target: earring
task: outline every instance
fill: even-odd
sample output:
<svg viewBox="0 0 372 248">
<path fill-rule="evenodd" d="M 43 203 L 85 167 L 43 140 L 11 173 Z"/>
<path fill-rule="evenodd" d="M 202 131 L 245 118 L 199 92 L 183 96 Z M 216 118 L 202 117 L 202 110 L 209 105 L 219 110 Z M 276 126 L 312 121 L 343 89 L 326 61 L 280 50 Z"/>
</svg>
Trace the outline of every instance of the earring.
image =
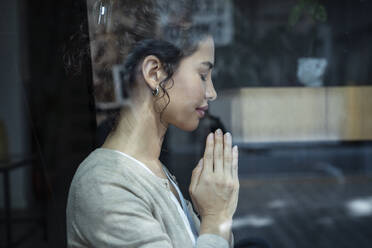
<svg viewBox="0 0 372 248">
<path fill-rule="evenodd" d="M 152 91 L 153 96 L 158 96 L 159 94 L 159 86 L 157 86 L 155 90 Z"/>
</svg>

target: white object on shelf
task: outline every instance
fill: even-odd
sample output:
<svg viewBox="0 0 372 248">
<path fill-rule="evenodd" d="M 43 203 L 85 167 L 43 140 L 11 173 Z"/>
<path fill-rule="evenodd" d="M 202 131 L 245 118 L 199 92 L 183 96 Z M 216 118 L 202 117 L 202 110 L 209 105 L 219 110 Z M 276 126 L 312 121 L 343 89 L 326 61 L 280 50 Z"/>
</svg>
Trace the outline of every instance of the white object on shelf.
<svg viewBox="0 0 372 248">
<path fill-rule="evenodd" d="M 322 86 L 323 84 L 323 76 L 328 63 L 326 59 L 324 58 L 319 58 L 305 57 L 303 58 L 299 58 L 298 61 L 298 65 L 297 76 L 300 82 L 306 86 L 312 86 L 310 87 L 318 86 Z"/>
</svg>

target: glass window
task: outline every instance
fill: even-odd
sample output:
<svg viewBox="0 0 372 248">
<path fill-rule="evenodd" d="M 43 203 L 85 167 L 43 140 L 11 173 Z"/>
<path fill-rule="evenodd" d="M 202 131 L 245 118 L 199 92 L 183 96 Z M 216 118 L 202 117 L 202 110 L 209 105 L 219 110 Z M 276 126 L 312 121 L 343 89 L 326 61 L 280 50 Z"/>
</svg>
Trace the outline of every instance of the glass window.
<svg viewBox="0 0 372 248">
<path fill-rule="evenodd" d="M 184 198 L 196 205 L 189 192 L 193 170 L 205 153 L 207 136 L 218 129 L 232 134 L 232 144 L 239 149 L 239 198 L 232 225 L 235 247 L 324 247 L 370 247 L 372 215 L 372 97 L 372 22 L 370 1 L 274 0 L 204 0 L 160 1 L 104 0 L 39 1 L 30 3 L 6 1 L 0 23 L 1 46 L 0 123 L 0 209 L 5 221 L 0 233 L 0 242 L 45 245 L 53 247 L 66 247 L 66 215 L 70 186 L 80 164 L 97 148 L 108 147 L 125 152 L 144 164 L 156 176 L 167 178 L 161 169 L 163 164 L 174 177 Z M 27 219 L 33 215 L 42 224 L 31 238 L 17 241 L 34 222 L 16 222 L 16 218 Z M 173 194 L 181 204 L 181 200 L 174 189 Z"/>
</svg>

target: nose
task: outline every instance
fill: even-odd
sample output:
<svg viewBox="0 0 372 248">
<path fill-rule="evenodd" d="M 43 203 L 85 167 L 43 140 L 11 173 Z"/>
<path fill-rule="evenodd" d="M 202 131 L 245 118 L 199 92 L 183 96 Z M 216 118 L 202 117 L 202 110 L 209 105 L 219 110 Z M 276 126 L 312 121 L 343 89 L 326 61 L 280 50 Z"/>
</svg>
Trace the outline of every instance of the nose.
<svg viewBox="0 0 372 248">
<path fill-rule="evenodd" d="M 216 100 L 217 96 L 217 94 L 214 87 L 212 80 L 209 80 L 207 85 L 206 92 L 206 97 L 208 101 L 212 101 Z"/>
</svg>

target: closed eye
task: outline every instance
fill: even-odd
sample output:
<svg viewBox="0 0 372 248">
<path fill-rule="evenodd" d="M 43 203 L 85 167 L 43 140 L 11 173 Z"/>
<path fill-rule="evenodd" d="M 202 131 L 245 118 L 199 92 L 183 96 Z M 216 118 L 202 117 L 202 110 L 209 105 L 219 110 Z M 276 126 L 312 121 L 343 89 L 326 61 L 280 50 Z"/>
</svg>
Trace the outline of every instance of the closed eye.
<svg viewBox="0 0 372 248">
<path fill-rule="evenodd" d="M 201 79 L 204 81 L 206 81 L 207 76 L 206 75 L 200 74 Z"/>
</svg>

